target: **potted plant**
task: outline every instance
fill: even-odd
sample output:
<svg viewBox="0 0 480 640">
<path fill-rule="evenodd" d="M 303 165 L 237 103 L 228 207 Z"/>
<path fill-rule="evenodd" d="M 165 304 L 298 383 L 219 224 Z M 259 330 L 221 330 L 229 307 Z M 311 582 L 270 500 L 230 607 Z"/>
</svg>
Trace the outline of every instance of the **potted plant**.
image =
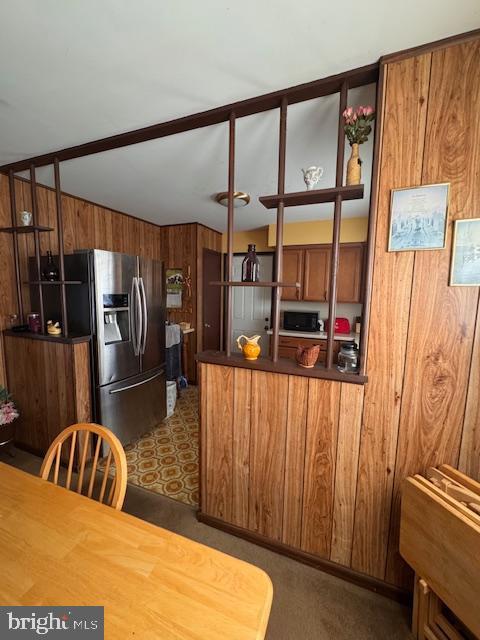
<svg viewBox="0 0 480 640">
<path fill-rule="evenodd" d="M 19 413 L 7 389 L 0 385 L 0 446 L 8 444 L 14 440 L 14 430 L 12 424 L 19 416 Z"/>
<path fill-rule="evenodd" d="M 346 185 L 353 185 L 360 184 L 361 180 L 361 160 L 359 156 L 359 145 L 367 141 L 372 129 L 371 124 L 375 117 L 375 109 L 371 106 L 360 106 L 355 109 L 350 106 L 345 109 L 343 113 L 345 133 L 352 149 L 351 155 L 347 165 L 347 174 Z"/>
</svg>

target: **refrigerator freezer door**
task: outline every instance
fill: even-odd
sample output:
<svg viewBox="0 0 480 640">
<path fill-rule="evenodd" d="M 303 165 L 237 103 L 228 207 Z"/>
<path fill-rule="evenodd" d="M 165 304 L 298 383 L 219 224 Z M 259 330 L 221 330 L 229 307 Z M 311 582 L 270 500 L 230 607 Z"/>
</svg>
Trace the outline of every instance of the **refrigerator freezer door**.
<svg viewBox="0 0 480 640">
<path fill-rule="evenodd" d="M 126 444 L 146 433 L 160 423 L 166 417 L 166 379 L 164 369 L 160 368 L 101 388 L 99 390 L 99 415 L 101 424 L 112 430 L 120 440 L 122 444 Z"/>
<path fill-rule="evenodd" d="M 142 312 L 143 327 L 141 345 L 142 370 L 147 371 L 165 363 L 165 328 L 166 306 L 164 274 L 163 263 L 146 259 L 140 258 L 140 275 L 139 282 L 142 295 Z"/>
<path fill-rule="evenodd" d="M 141 314 L 139 307 L 140 297 L 138 290 L 134 285 L 138 272 L 138 262 L 137 257 L 107 251 L 96 250 L 92 251 L 94 267 L 96 319 L 96 342 L 98 365 L 98 382 L 100 386 L 124 379 L 140 373 L 140 357 L 135 354 L 135 339 L 141 332 L 141 327 L 137 327 Z M 105 332 L 105 326 L 113 324 L 118 324 L 113 330 L 111 326 Z M 116 333 L 122 337 L 117 340 L 111 338 Z"/>
</svg>

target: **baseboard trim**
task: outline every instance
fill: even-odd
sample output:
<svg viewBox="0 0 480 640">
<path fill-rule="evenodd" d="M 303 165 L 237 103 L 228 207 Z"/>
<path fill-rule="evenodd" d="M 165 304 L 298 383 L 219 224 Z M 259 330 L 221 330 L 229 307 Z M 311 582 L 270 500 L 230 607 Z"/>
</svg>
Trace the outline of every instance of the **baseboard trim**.
<svg viewBox="0 0 480 640">
<path fill-rule="evenodd" d="M 378 579 L 356 571 L 338 564 L 270 539 L 257 533 L 242 528 L 206 514 L 198 510 L 197 518 L 200 522 L 221 530 L 288 557 L 327 573 L 399 602 L 411 605 L 412 597 L 411 593 L 398 587 L 384 582 Z"/>
</svg>

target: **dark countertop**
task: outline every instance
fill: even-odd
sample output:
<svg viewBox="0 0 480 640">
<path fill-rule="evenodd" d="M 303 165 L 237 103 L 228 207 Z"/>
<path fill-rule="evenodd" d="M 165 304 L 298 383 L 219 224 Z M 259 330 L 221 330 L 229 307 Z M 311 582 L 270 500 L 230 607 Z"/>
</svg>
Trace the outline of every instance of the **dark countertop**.
<svg viewBox="0 0 480 640">
<path fill-rule="evenodd" d="M 10 330 L 5 330 L 3 334 L 10 337 L 19 338 L 48 341 L 66 344 L 76 344 L 90 341 L 91 336 L 89 335 L 78 336 L 74 335 L 66 337 L 62 335 L 56 336 L 48 334 L 40 334 L 27 331 L 23 332 L 18 332 Z"/>
<path fill-rule="evenodd" d="M 215 351 L 205 351 L 197 354 L 196 360 L 201 363 L 215 364 L 223 366 L 229 366 L 289 375 L 293 375 L 331 380 L 356 384 L 365 384 L 368 380 L 368 376 L 351 373 L 344 373 L 339 371 L 335 368 L 327 369 L 322 365 L 317 365 L 310 369 L 300 367 L 293 359 L 285 358 L 279 358 L 275 364 L 271 359 L 261 357 L 254 361 L 248 361 L 240 354 L 233 354 L 227 358 L 225 352 Z"/>
</svg>

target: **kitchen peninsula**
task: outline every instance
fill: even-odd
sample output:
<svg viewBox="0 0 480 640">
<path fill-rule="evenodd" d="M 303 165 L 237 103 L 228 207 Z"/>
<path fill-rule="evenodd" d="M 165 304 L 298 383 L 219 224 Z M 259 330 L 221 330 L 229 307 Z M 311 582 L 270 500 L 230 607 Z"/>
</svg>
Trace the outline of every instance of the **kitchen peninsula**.
<svg viewBox="0 0 480 640">
<path fill-rule="evenodd" d="M 375 152 L 367 250 L 366 286 L 360 342 L 362 367 L 359 374 L 341 374 L 328 362 L 304 371 L 290 358 L 281 358 L 279 323 L 276 319 L 278 357 L 250 362 L 228 353 L 210 352 L 199 354 L 201 405 L 201 502 L 198 516 L 201 521 L 396 598 L 403 598 L 412 585 L 412 576 L 398 552 L 401 487 L 405 477 L 442 463 L 458 466 L 467 474 L 476 474 L 479 466 L 469 451 L 478 438 L 477 398 L 479 350 L 478 288 L 449 287 L 448 275 L 451 253 L 450 234 L 446 250 L 393 253 L 387 250 L 390 196 L 393 188 L 450 181 L 450 217 L 471 217 L 480 204 L 474 144 L 452 146 L 451 140 L 465 140 L 464 131 L 478 127 L 475 107 L 480 89 L 478 74 L 473 72 L 480 55 L 480 38 L 477 32 L 457 42 L 448 40 L 381 59 L 379 69 Z M 435 395 L 438 401 L 425 412 L 425 398 Z M 293 295 L 301 283 L 284 279 Z M 282 246 L 279 219 L 276 247 Z M 445 311 L 438 326 L 438 308 Z M 464 184 L 473 185 L 467 194 Z"/>
</svg>

